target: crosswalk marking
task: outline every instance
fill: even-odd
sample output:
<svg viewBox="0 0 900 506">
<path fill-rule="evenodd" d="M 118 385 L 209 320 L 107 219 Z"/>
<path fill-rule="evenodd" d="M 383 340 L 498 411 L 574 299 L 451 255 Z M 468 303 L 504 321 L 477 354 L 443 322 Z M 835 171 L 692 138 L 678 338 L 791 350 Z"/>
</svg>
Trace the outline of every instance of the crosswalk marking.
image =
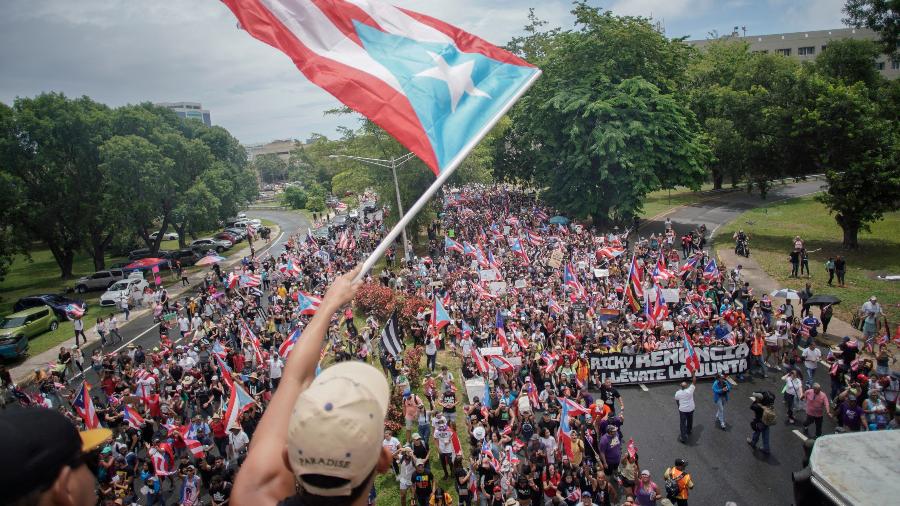
<svg viewBox="0 0 900 506">
<path fill-rule="evenodd" d="M 640 382 L 639 387 L 645 392 L 647 392 L 649 390 L 645 384 L 641 383 Z"/>
<path fill-rule="evenodd" d="M 809 438 L 807 436 L 803 434 L 800 430 L 796 429 L 795 428 L 792 432 L 803 441 L 805 441 Z"/>
</svg>

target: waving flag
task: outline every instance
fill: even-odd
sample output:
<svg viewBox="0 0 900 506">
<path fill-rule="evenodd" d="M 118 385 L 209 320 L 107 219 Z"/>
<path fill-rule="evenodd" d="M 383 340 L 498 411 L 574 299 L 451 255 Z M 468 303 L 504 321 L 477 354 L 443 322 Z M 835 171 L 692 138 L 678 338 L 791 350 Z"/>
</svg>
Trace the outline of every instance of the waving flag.
<svg viewBox="0 0 900 506">
<path fill-rule="evenodd" d="M 495 299 L 498 297 L 492 293 L 488 290 L 487 290 L 478 283 L 472 283 L 474 290 L 481 300 L 490 300 Z"/>
<path fill-rule="evenodd" d="M 667 269 L 661 254 L 657 262 L 652 274 L 653 279 L 658 283 L 662 283 L 666 282 L 675 277 L 675 274 Z"/>
<path fill-rule="evenodd" d="M 306 236 L 305 241 L 308 247 L 314 250 L 318 250 L 319 245 L 314 236 L 310 228 L 308 227 Z"/>
<path fill-rule="evenodd" d="M 241 287 L 258 287 L 261 283 L 261 279 L 260 275 L 252 274 L 245 275 L 240 275 L 240 283 Z"/>
<path fill-rule="evenodd" d="M 307 294 L 301 291 L 295 292 L 295 297 L 298 303 L 299 314 L 304 315 L 314 315 L 322 301 L 317 297 Z"/>
<path fill-rule="evenodd" d="M 488 373 L 489 369 L 489 365 L 485 358 L 482 356 L 476 347 L 471 347 L 471 354 L 475 365 L 480 374 L 484 375 Z"/>
<path fill-rule="evenodd" d="M 95 410 L 90 394 L 90 387 L 87 383 L 83 381 L 72 402 L 72 405 L 76 412 L 84 421 L 86 429 L 95 429 L 100 427 L 100 422 Z"/>
<path fill-rule="evenodd" d="M 582 406 L 571 399 L 564 397 L 559 397 L 558 400 L 561 405 L 565 405 L 567 412 L 569 416 L 574 416 L 585 415 L 590 413 L 589 409 Z"/>
<path fill-rule="evenodd" d="M 139 430 L 145 422 L 144 420 L 135 409 L 131 408 L 130 406 L 124 405 L 123 408 L 123 420 L 132 428 Z"/>
<path fill-rule="evenodd" d="M 501 262 L 497 260 L 493 254 L 489 249 L 487 252 L 487 259 L 489 264 L 493 267 L 498 268 L 501 266 Z"/>
<path fill-rule="evenodd" d="M 523 245 L 521 241 L 517 236 L 513 238 L 509 239 L 510 248 L 513 253 L 523 259 L 523 260 L 526 265 L 530 263 L 530 260 L 526 250 Z"/>
<path fill-rule="evenodd" d="M 534 218 L 542 222 L 549 220 L 549 216 L 543 211 L 542 210 L 538 210 L 533 213 Z"/>
<path fill-rule="evenodd" d="M 512 54 L 442 21 L 376 0 L 223 0 L 239 20 L 240 26 L 254 37 L 284 52 L 308 79 L 380 126 L 419 157 L 437 174 L 468 152 L 481 132 L 496 121 L 540 73 L 538 69 Z"/>
<path fill-rule="evenodd" d="M 683 335 L 683 344 L 685 355 L 685 365 L 689 372 L 694 373 L 700 368 L 700 361 L 695 349 L 691 344 L 686 334 Z"/>
<path fill-rule="evenodd" d="M 230 389 L 233 385 L 233 372 L 231 368 L 226 364 L 222 356 L 217 353 L 213 355 L 219 368 L 223 381 Z"/>
<path fill-rule="evenodd" d="M 463 337 L 470 337 L 472 333 L 472 329 L 470 325 L 464 320 L 461 320 L 461 329 Z"/>
<path fill-rule="evenodd" d="M 439 297 L 435 297 L 434 301 L 434 305 L 431 317 L 431 325 L 438 331 L 449 324 L 451 320 Z"/>
<path fill-rule="evenodd" d="M 449 237 L 445 237 L 445 251 L 456 251 L 460 253 L 465 253 L 463 245 Z"/>
<path fill-rule="evenodd" d="M 498 308 L 495 315 L 495 324 L 496 332 L 500 346 L 505 350 L 508 348 L 509 344 L 505 331 L 505 323 L 504 318 L 500 309 Z"/>
<path fill-rule="evenodd" d="M 563 452 L 568 458 L 570 462 L 574 459 L 574 455 L 572 448 L 571 430 L 569 422 L 570 412 L 569 414 L 570 407 L 568 403 L 561 402 L 560 424 L 558 430 L 557 439 Z"/>
<path fill-rule="evenodd" d="M 279 347 L 279 354 L 282 358 L 286 359 L 299 338 L 301 334 L 301 328 L 299 327 L 295 328 Z"/>
<path fill-rule="evenodd" d="M 548 300 L 548 310 L 551 315 L 557 315 L 563 313 L 563 309 L 554 298 L 550 297 Z"/>
<path fill-rule="evenodd" d="M 465 255 L 469 255 L 474 257 L 476 253 L 474 252 L 476 251 L 474 245 L 464 240 L 463 245 L 463 254 Z"/>
<path fill-rule="evenodd" d="M 643 288 L 641 282 L 641 270 L 636 261 L 636 256 L 633 256 L 630 267 L 628 277 L 626 281 L 625 296 L 625 302 L 628 304 L 632 311 L 638 311 L 640 308 L 639 298 L 643 297 Z"/>
<path fill-rule="evenodd" d="M 506 358 L 500 355 L 493 355 L 490 357 L 491 365 L 493 366 L 500 372 L 506 373 L 508 372 L 512 372 L 515 370 L 515 366 Z"/>
<path fill-rule="evenodd" d="M 531 230 L 527 231 L 527 232 L 527 240 L 531 245 L 536 247 L 544 244 L 546 240 L 536 232 Z"/>
<path fill-rule="evenodd" d="M 625 248 L 611 246 L 613 247 L 604 247 L 600 248 L 596 251 L 595 256 L 599 259 L 606 259 L 608 260 L 613 259 L 625 253 Z"/>
<path fill-rule="evenodd" d="M 662 294 L 662 289 L 658 288 L 656 290 L 655 302 L 654 302 L 652 314 L 654 322 L 658 322 L 667 318 L 668 314 L 668 308 L 665 300 Z"/>
<path fill-rule="evenodd" d="M 68 304 L 65 308 L 65 312 L 69 315 L 74 318 L 80 318 L 84 316 L 85 311 L 83 306 L 79 306 L 75 304 Z"/>
<path fill-rule="evenodd" d="M 703 273 L 703 278 L 709 280 L 717 280 L 720 275 L 718 267 L 716 263 L 715 259 L 710 259 L 709 263 L 705 266 Z"/>
<path fill-rule="evenodd" d="M 586 296 L 586 291 L 583 286 L 578 280 L 575 270 L 571 264 L 567 264 L 564 266 L 563 279 L 564 284 L 574 289 L 574 291 L 577 298 L 582 298 Z"/>
<path fill-rule="evenodd" d="M 233 271 L 229 273 L 226 281 L 228 288 L 235 288 L 240 281 L 241 276 Z"/>
<path fill-rule="evenodd" d="M 234 383 L 231 388 L 227 408 L 225 412 L 224 420 L 226 428 L 231 428 L 232 426 L 239 425 L 238 421 L 241 414 L 245 411 L 252 405 L 257 403 L 239 384 Z"/>
<path fill-rule="evenodd" d="M 680 267 L 679 275 L 686 275 L 692 271 L 696 268 L 699 261 L 699 256 L 692 256 L 685 264 Z"/>
<path fill-rule="evenodd" d="M 156 476 L 168 476 L 176 473 L 174 452 L 170 443 L 163 442 L 157 445 L 158 447 L 151 447 L 148 452 L 152 462 Z"/>
</svg>

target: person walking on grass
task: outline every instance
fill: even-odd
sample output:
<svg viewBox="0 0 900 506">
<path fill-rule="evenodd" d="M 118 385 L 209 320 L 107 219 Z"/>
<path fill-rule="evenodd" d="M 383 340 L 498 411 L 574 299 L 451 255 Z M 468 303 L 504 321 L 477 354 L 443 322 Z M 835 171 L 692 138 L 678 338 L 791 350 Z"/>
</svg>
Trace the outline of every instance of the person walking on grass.
<svg viewBox="0 0 900 506">
<path fill-rule="evenodd" d="M 834 262 L 835 273 L 837 277 L 839 287 L 845 287 L 846 261 L 841 255 L 838 255 Z"/>
</svg>

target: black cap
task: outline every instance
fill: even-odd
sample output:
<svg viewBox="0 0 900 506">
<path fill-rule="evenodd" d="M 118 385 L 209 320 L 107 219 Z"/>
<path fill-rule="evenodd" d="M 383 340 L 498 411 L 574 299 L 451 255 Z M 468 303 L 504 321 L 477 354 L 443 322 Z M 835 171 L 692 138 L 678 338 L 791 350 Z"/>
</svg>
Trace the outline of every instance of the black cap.
<svg viewBox="0 0 900 506">
<path fill-rule="evenodd" d="M 675 460 L 675 466 L 679 466 L 679 467 L 688 465 L 686 460 L 682 458 L 679 458 Z"/>
<path fill-rule="evenodd" d="M 30 492 L 50 487 L 63 467 L 71 463 L 85 451 L 91 449 L 111 436 L 109 429 L 98 429 L 81 433 L 76 428 L 63 414 L 51 409 L 34 407 L 30 408 L 10 408 L 0 412 L 0 468 L 4 470 L 0 475 L 0 504 L 7 504 Z"/>
</svg>

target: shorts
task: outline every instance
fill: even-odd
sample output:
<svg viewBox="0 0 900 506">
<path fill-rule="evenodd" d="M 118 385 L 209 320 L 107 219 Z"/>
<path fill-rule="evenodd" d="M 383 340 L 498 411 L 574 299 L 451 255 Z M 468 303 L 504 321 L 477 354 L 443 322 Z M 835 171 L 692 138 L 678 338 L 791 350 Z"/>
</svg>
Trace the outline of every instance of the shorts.
<svg viewBox="0 0 900 506">
<path fill-rule="evenodd" d="M 623 487 L 633 488 L 635 483 L 633 480 L 625 479 L 627 478 L 622 477 L 621 479 Z"/>
<path fill-rule="evenodd" d="M 771 345 L 767 345 L 767 349 L 771 352 L 775 352 L 779 351 L 780 347 L 777 345 L 773 345 L 769 344 Z"/>
<path fill-rule="evenodd" d="M 414 429 L 412 428 L 417 428 L 418 424 L 417 419 L 405 419 L 405 428 L 409 430 Z"/>
<path fill-rule="evenodd" d="M 448 412 L 446 411 L 443 413 L 447 420 L 451 422 L 455 422 L 456 420 L 456 415 L 457 417 L 456 411 Z"/>
<path fill-rule="evenodd" d="M 404 480 L 403 478 L 399 479 L 399 488 L 401 491 L 405 491 L 413 487 L 412 481 L 408 480 Z"/>
</svg>

